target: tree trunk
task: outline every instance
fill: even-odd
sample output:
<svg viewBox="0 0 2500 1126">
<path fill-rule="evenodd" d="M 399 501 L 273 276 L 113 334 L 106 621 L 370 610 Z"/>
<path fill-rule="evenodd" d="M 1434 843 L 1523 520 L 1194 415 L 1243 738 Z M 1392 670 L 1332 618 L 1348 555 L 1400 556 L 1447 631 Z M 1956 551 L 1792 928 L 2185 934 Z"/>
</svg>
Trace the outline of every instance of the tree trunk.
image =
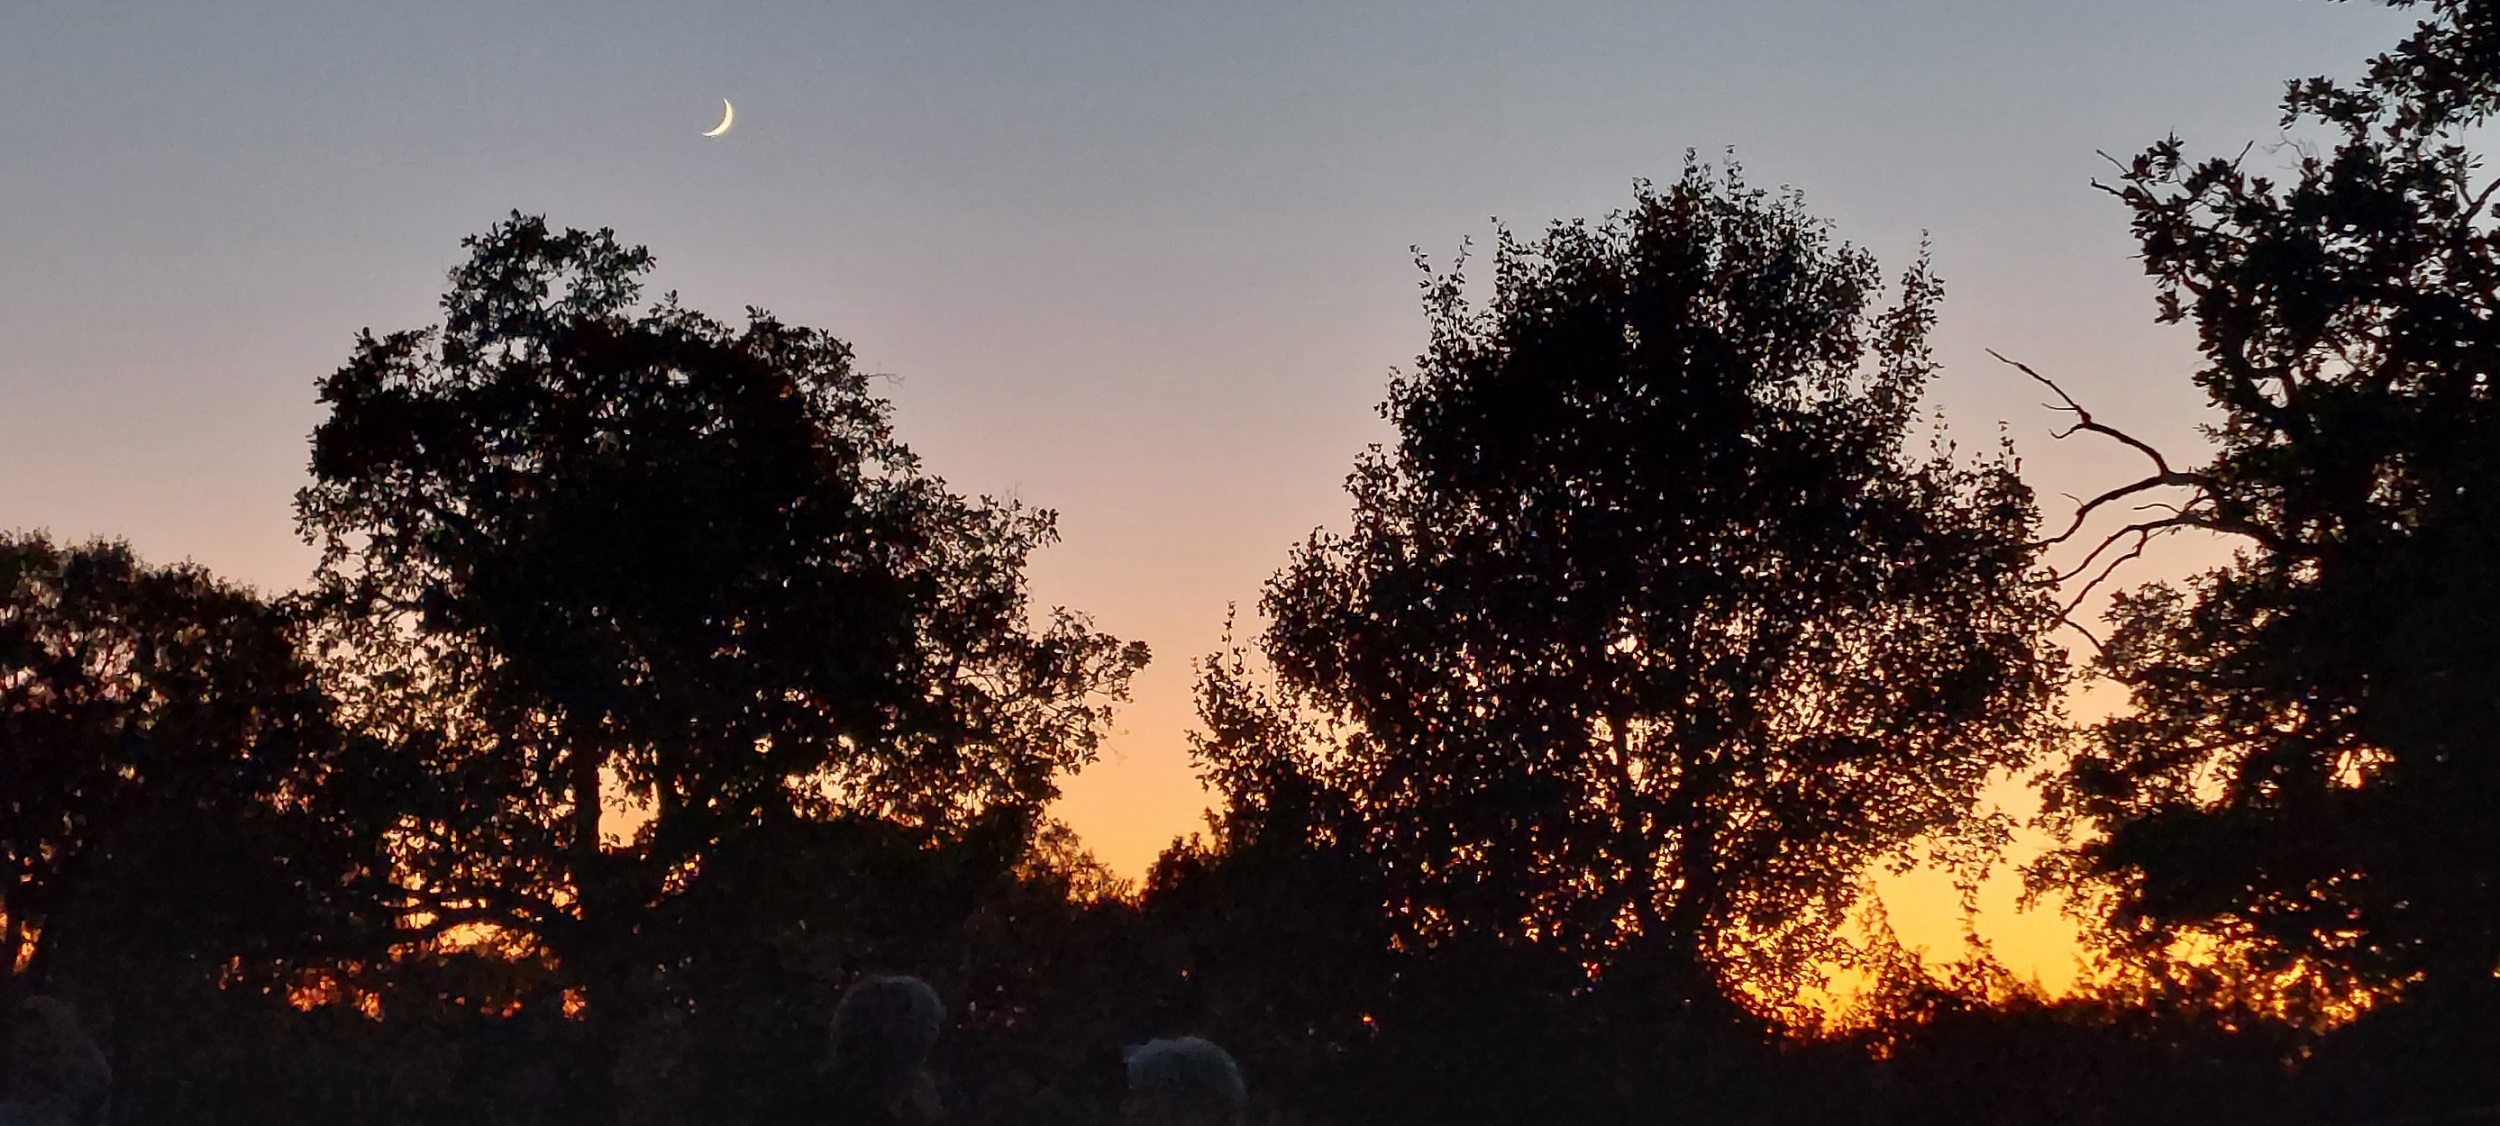
<svg viewBox="0 0 2500 1126">
<path fill-rule="evenodd" d="M 600 841 L 602 753 L 584 748 L 575 752 L 569 771 L 573 803 L 569 816 L 571 875 L 576 897 L 576 917 L 566 941 L 557 947 L 563 976 L 582 998 L 580 1038 L 565 1071 L 570 1117 L 582 1126 L 611 1126 L 619 1120 L 615 1073 L 624 1022 L 626 983 L 614 868 Z"/>
</svg>

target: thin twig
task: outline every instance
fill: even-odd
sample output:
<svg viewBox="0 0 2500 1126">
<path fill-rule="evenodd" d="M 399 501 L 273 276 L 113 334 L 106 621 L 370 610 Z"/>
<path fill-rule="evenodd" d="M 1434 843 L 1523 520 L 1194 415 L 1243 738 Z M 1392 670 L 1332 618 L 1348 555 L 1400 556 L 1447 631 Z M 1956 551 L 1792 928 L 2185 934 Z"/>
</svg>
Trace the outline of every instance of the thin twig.
<svg viewBox="0 0 2500 1126">
<path fill-rule="evenodd" d="M 2152 537 L 2152 531 L 2138 531 L 2135 543 L 2130 550 L 2114 558 L 2101 571 L 2075 593 L 2062 612 L 2062 616 L 2070 616 L 2094 590 L 2111 577 L 2121 565 L 2142 556 Z"/>
<path fill-rule="evenodd" d="M 1988 353 L 1999 361 L 2014 367 L 2057 394 L 2064 404 L 2062 408 L 2052 405 L 2052 409 L 2062 409 L 2075 415 L 2078 421 L 2075 426 L 2056 436 L 2061 439 L 2079 431 L 2089 431 L 2102 434 L 2144 453 L 2155 465 L 2160 474 L 2169 475 L 2173 472 L 2165 457 L 2154 447 L 2121 431 L 2095 421 L 2092 415 L 2058 385 L 2026 364 L 2011 359 L 1989 348 Z"/>
<path fill-rule="evenodd" d="M 2063 572 L 2052 570 L 2052 576 L 2055 582 L 2062 584 L 2078 577 L 2088 570 L 2109 550 L 2121 540 L 2131 535 L 2138 537 L 2139 547 L 2154 534 L 2165 534 L 2186 527 L 2202 527 L 2191 518 L 2172 518 L 2134 523 L 2113 531 L 2071 569 Z"/>
<path fill-rule="evenodd" d="M 2470 224 L 2492 198 L 2495 192 L 2500 192 L 2500 178 L 2497 178 L 2472 199 L 2470 205 L 2461 217 L 2461 223 Z"/>
</svg>

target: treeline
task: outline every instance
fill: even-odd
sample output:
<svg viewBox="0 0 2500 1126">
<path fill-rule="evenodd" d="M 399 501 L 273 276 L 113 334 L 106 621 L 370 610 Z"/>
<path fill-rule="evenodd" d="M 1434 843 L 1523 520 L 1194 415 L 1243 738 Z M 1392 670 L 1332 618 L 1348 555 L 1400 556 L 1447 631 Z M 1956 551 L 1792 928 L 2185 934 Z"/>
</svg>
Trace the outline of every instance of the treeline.
<svg viewBox="0 0 2500 1126">
<path fill-rule="evenodd" d="M 918 974 L 949 1001 L 940 1095 L 963 1123 L 1099 1123 L 1116 1114 L 1123 1044 L 1195 1032 L 1241 1057 L 1259 1120 L 1327 1124 L 1630 1122 L 2368 1122 L 2466 1119 L 2500 1100 L 2500 253 L 2470 134 L 2500 108 L 2500 1 L 2430 0 L 2420 29 L 2354 80 L 2292 83 L 2285 124 L 2315 136 L 2278 175 L 2157 143 L 2104 186 L 2130 214 L 2165 319 L 2197 329 L 2214 446 L 2190 461 L 2096 419 L 2090 384 L 2032 371 L 2087 440 L 2146 466 L 2100 495 L 2043 514 L 2009 446 L 1967 453 L 1921 421 L 1942 286 L 1921 262 L 1890 277 L 1785 194 L 1696 163 L 1608 219 L 1501 236 L 1481 303 L 1450 273 L 1426 285 L 1430 344 L 1382 405 L 1398 436 L 1357 460 L 1345 532 L 1313 533 L 1259 594 L 1258 628 L 1199 661 L 1197 760 L 1221 807 L 1131 889 L 1040 812 L 1095 749 L 1146 650 L 1028 598 L 1023 564 L 1056 536 L 1049 512 L 955 493 L 916 462 L 842 340 L 753 311 L 733 325 L 642 294 L 645 251 L 519 215 L 470 240 L 432 328 L 363 337 L 329 378 L 297 521 L 322 561 L 305 588 L 273 599 L 106 544 L 0 535 L 0 967 L 10 991 L 68 999 L 111 1058 L 117 1122 L 821 1122 L 825 1020 L 842 988 L 869 972 Z M 2025 874 L 2085 913 L 2109 972 L 2080 996 L 2045 999 L 1984 957 L 1927 965 L 1858 911 L 1873 866 L 1919 859 L 1972 875 L 2001 860 L 2011 826 L 1978 810 L 1981 787 L 2010 772 L 2034 778 L 2063 845 Z M 2234 560 L 2182 584 L 2127 587 L 2126 562 L 2152 538 L 2191 529 L 2232 538 Z M 2132 706 L 2097 726 L 2068 723 L 2059 701 L 2091 676 L 2122 684 Z M 1847 1014 L 1804 1001 L 1836 965 L 1871 983 Z M 2116 584 L 2106 621 L 2076 621 L 2084 596 Z"/>
</svg>

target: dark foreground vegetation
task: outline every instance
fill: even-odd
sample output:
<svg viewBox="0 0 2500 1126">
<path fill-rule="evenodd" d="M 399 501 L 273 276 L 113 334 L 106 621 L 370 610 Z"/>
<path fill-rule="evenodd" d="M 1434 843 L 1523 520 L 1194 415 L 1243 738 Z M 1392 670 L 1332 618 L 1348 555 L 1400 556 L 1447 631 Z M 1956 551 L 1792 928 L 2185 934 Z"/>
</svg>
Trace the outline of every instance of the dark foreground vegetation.
<svg viewBox="0 0 2500 1126">
<path fill-rule="evenodd" d="M 1117 1113 L 1123 1045 L 1195 1032 L 1241 1058 L 1257 1121 L 1327 1123 L 2386 1123 L 2500 1119 L 2500 248 L 2467 133 L 2500 109 L 2500 2 L 2432 0 L 2420 30 L 2353 82 L 2295 82 L 2285 122 L 2310 143 L 2278 177 L 2159 143 L 2106 186 L 2131 215 L 2166 317 L 2199 332 L 2215 445 L 2200 462 L 2165 455 L 2094 418 L 2088 377 L 2049 387 L 2077 427 L 2147 473 L 2044 516 L 2007 450 L 1960 452 L 1920 421 L 1940 286 L 1921 263 L 1890 279 L 1785 195 L 1696 164 L 1609 220 L 1501 239 L 1483 304 L 1445 275 L 1426 287 L 1432 342 L 1383 405 L 1399 436 L 1354 466 L 1351 520 L 1298 546 L 1260 598 L 1260 630 L 1200 662 L 1199 764 L 1222 805 L 1136 889 L 1114 880 L 1039 812 L 1094 748 L 1145 649 L 1028 602 L 1022 565 L 1054 536 L 1050 514 L 953 492 L 918 466 L 841 340 L 755 312 L 735 326 L 642 295 L 643 251 L 519 215 L 470 241 L 435 328 L 364 338 L 329 379 L 298 521 L 323 561 L 305 589 L 273 599 L 106 545 L 0 535 L 0 970 L 10 994 L 62 997 L 97 1036 L 113 1069 L 112 1120 L 131 1123 L 789 1123 L 826 1121 L 826 1016 L 863 974 L 913 973 L 935 985 L 950 1015 L 934 1064 L 951 1121 L 1096 1124 Z M 1975 873 L 2001 857 L 2009 826 L 1976 812 L 1981 786 L 2009 771 L 2034 777 L 2065 845 L 2027 874 L 2085 912 L 2108 966 L 2086 993 L 2044 999 L 1985 958 L 1925 964 L 1854 915 L 1871 866 L 1914 857 Z M 2148 538 L 2192 528 L 2233 538 L 2234 562 L 2178 585 L 2123 589 L 2104 623 L 2069 620 Z M 2061 718 L 2064 691 L 2092 675 L 2125 685 L 2133 707 L 2088 729 Z M 1846 1014 L 1801 1001 L 1833 965 L 1873 983 Z M 0 1107 L 30 1105 L 45 1077 L 17 1060 Z"/>
</svg>

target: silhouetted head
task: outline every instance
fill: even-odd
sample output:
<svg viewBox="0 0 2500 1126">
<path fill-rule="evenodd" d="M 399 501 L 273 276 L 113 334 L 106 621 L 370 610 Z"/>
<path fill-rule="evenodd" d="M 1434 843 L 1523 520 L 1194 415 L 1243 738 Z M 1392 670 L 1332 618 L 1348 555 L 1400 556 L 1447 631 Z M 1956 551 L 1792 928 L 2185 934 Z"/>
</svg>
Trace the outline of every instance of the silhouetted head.
<svg viewBox="0 0 2500 1126">
<path fill-rule="evenodd" d="M 842 1109 L 856 1117 L 879 1115 L 896 1122 L 932 1122 L 941 1114 L 926 1061 L 942 1030 L 946 1009 L 929 984 L 910 976 L 873 976 L 855 983 L 838 1002 L 832 1018 L 830 1052 L 825 1064 L 833 1094 Z"/>
<path fill-rule="evenodd" d="M 1128 1091 L 1123 1119 L 1134 1126 L 1240 1126 L 1246 1114 L 1246 1089 L 1238 1067 L 1228 1052 L 1206 1040 L 1193 1036 L 1174 1039 L 1161 1039 L 1130 1048 L 1124 1054 L 1128 1077 Z"/>
<path fill-rule="evenodd" d="M 5 1047 L 5 1072 L 0 1072 L 0 1096 L 23 1113 L 38 1112 L 33 1120 L 88 1126 L 102 1123 L 111 1081 L 111 1071 L 101 1051 L 86 1034 L 67 1005 L 53 997 L 28 996 L 8 1013 Z"/>
</svg>

